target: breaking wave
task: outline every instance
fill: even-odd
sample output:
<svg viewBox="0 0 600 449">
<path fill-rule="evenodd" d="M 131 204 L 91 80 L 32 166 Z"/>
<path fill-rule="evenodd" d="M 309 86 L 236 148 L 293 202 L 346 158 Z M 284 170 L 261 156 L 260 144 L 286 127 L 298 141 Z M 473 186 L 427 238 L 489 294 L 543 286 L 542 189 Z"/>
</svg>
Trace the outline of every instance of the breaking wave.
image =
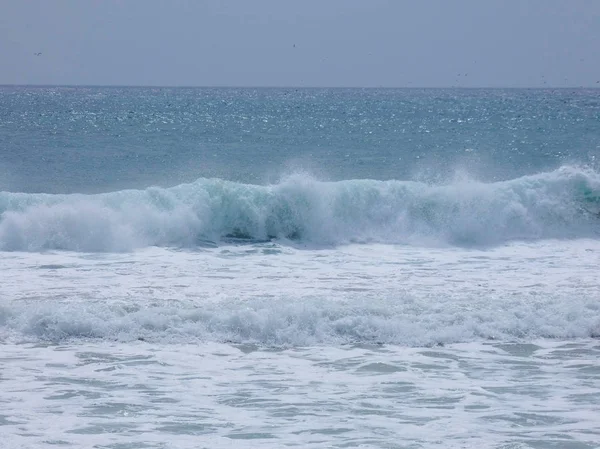
<svg viewBox="0 0 600 449">
<path fill-rule="evenodd" d="M 462 181 L 444 185 L 432 185 L 410 181 L 347 180 L 336 182 L 322 182 L 303 175 L 294 175 L 276 184 L 263 186 L 238 183 L 217 179 L 203 179 L 169 188 L 154 187 L 143 190 L 126 190 L 94 195 L 73 194 L 61 195 L 0 192 L 0 251 L 38 251 L 53 249 L 93 252 L 125 251 L 148 246 L 169 246 L 190 247 L 221 242 L 225 240 L 250 241 L 277 239 L 317 245 L 335 245 L 353 242 L 371 242 L 413 244 L 492 245 L 514 240 L 591 237 L 597 235 L 600 210 L 600 174 L 592 170 L 566 166 L 557 170 L 500 182 L 487 183 L 472 181 Z"/>
<path fill-rule="evenodd" d="M 205 341 L 281 346 L 325 344 L 398 344 L 409 346 L 425 346 L 463 342 L 494 340 L 501 341 L 530 341 L 541 338 L 598 338 L 600 334 L 597 299 L 580 297 L 571 298 L 549 297 L 525 301 L 521 298 L 495 298 L 503 307 L 472 303 L 470 308 L 461 307 L 460 302 L 450 300 L 442 307 L 430 298 L 419 300 L 420 310 L 415 310 L 414 299 L 402 297 L 371 302 L 352 301 L 350 305 L 324 299 L 296 301 L 249 301 L 242 308 L 239 302 L 208 304 L 188 304 L 170 301 L 151 303 L 141 301 L 137 303 L 103 302 L 84 303 L 43 300 L 15 302 L 0 307 L 0 340 L 61 342 L 82 339 L 125 341 L 140 340 L 161 343 L 175 343 Z"/>
</svg>

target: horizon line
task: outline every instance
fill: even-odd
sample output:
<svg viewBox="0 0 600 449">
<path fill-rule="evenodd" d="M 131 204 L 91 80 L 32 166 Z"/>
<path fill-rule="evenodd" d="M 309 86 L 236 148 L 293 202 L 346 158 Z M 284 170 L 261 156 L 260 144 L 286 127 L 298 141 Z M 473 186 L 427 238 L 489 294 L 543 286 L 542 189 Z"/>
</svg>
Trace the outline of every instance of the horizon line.
<svg viewBox="0 0 600 449">
<path fill-rule="evenodd" d="M 85 88 L 183 88 L 214 89 L 218 88 L 229 89 L 333 89 L 435 89 L 461 89 L 465 90 L 488 89 L 537 89 L 541 90 L 550 89 L 599 89 L 600 86 L 590 85 L 592 86 L 554 86 L 550 85 L 546 86 L 446 86 L 339 86 L 320 86 L 316 85 L 312 86 L 274 85 L 196 85 L 142 84 L 138 85 L 130 84 L 40 84 L 0 83 L 0 87 L 36 87 L 40 88 L 49 87 L 59 88 L 63 87 L 68 88 L 78 87 Z"/>
</svg>

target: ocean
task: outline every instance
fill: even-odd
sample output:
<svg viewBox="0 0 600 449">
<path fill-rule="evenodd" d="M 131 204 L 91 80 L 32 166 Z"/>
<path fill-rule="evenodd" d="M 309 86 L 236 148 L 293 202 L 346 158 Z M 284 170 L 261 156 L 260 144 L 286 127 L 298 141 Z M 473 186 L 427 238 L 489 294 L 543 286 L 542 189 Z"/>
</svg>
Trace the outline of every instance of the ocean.
<svg viewBox="0 0 600 449">
<path fill-rule="evenodd" d="M 28 87 L 0 87 L 0 447 L 11 448 L 430 448 L 600 448 L 600 89 L 381 89 Z"/>
</svg>

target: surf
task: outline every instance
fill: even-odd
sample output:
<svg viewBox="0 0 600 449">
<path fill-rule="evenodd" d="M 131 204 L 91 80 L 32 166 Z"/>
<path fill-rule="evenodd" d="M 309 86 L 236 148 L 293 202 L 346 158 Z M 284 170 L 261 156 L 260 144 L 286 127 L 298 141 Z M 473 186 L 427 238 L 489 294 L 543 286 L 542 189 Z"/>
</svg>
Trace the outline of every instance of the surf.
<svg viewBox="0 0 600 449">
<path fill-rule="evenodd" d="M 0 192 L 0 251 L 29 251 L 62 250 L 93 252 L 127 251 L 150 246 L 196 247 L 207 242 L 217 245 L 225 241 L 260 242 L 275 240 L 283 244 L 340 245 L 351 243 L 381 243 L 419 245 L 486 246 L 517 240 L 588 238 L 597 236 L 600 210 L 600 174 L 590 169 L 565 165 L 556 170 L 499 182 L 464 180 L 438 185 L 413 181 L 360 179 L 331 182 L 320 181 L 305 175 L 296 174 L 270 185 L 243 184 L 221 179 L 200 178 L 194 182 L 169 188 L 152 187 L 141 190 L 124 190 L 94 195 L 72 194 L 67 195 Z"/>
</svg>

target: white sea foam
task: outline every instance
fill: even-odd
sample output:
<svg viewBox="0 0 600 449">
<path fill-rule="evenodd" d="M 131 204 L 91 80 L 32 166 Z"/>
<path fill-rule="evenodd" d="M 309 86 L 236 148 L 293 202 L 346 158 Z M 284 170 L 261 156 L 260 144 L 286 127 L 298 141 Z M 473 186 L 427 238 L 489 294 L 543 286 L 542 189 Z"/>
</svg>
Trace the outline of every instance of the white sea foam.
<svg viewBox="0 0 600 449">
<path fill-rule="evenodd" d="M 0 332 L 4 338 L 22 340 L 68 341 L 73 339 L 132 340 L 140 339 L 156 342 L 223 341 L 281 346 L 352 343 L 391 343 L 414 346 L 490 340 L 528 341 L 534 338 L 566 338 L 600 336 L 600 288 L 597 281 L 600 244 L 597 240 L 565 240 L 511 244 L 485 250 L 379 245 L 354 245 L 329 249 L 309 250 L 268 243 L 202 249 L 196 252 L 156 248 L 118 254 L 44 253 L 11 253 L 2 259 L 3 280 L 0 293 L 5 300 L 0 306 Z"/>
<path fill-rule="evenodd" d="M 292 176 L 278 184 L 265 186 L 242 184 L 216 179 L 205 179 L 167 189 L 127 190 L 98 195 L 61 195 L 0 193 L 0 249 L 34 251 L 53 249 L 84 251 L 120 251 L 155 245 L 189 247 L 235 238 L 251 240 L 284 239 L 319 245 L 337 245 L 352 242 L 373 242 L 414 244 L 489 245 L 514 240 L 588 237 L 597 235 L 600 200 L 600 174 L 569 166 L 559 170 L 496 183 L 462 181 L 447 185 L 435 186 L 406 181 L 353 180 L 337 182 L 320 182 L 305 176 Z"/>
<path fill-rule="evenodd" d="M 600 431 L 598 343 L 593 341 L 563 342 L 542 341 L 531 344 L 466 344 L 434 349 L 366 346 L 350 347 L 316 347 L 266 352 L 250 345 L 201 344 L 164 346 L 144 343 L 79 342 L 75 345 L 4 345 L 2 355 L 0 427 L 3 433 L 0 447 L 17 448 L 75 447 L 135 448 L 277 448 L 286 447 L 319 448 L 344 447 L 396 448 L 553 448 L 596 448 Z"/>
</svg>

